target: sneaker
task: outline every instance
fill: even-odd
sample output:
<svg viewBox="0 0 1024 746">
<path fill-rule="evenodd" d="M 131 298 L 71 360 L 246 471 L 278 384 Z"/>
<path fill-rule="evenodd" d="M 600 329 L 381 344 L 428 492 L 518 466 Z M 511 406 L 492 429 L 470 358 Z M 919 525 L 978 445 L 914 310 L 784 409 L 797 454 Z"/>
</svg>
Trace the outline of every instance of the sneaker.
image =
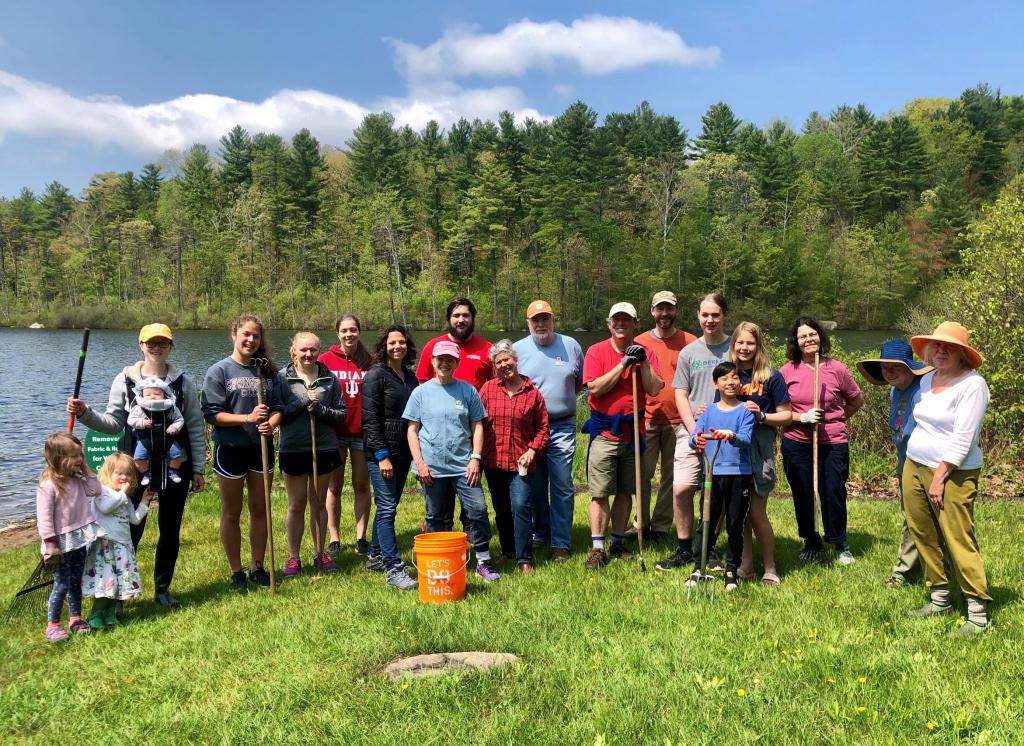
<svg viewBox="0 0 1024 746">
<path fill-rule="evenodd" d="M 62 625 L 58 623 L 47 625 L 45 633 L 45 639 L 49 642 L 54 643 L 66 640 L 68 635 Z"/>
<path fill-rule="evenodd" d="M 385 566 L 380 555 L 370 555 L 367 559 L 364 566 L 366 571 L 371 572 L 385 572 L 387 568 Z"/>
<path fill-rule="evenodd" d="M 689 576 L 685 582 L 684 585 L 691 588 L 697 586 L 702 576 L 699 569 L 695 569 Z"/>
<path fill-rule="evenodd" d="M 180 606 L 180 602 L 170 594 L 168 590 L 164 589 L 158 589 L 155 594 L 154 600 L 160 605 L 166 608 L 176 608 Z"/>
<path fill-rule="evenodd" d="M 368 541 L 364 538 L 365 539 L 358 539 L 356 543 L 356 549 L 357 553 L 364 556 L 368 556 L 370 552 L 370 545 Z"/>
<path fill-rule="evenodd" d="M 693 556 L 692 551 L 677 547 L 673 554 L 666 558 L 656 563 L 655 568 L 658 570 L 668 572 L 693 563 Z"/>
<path fill-rule="evenodd" d="M 736 572 L 732 570 L 727 570 L 725 573 L 723 578 L 724 582 L 724 588 L 726 592 L 730 592 L 736 590 L 740 584 L 740 580 Z"/>
<path fill-rule="evenodd" d="M 232 574 L 230 582 L 232 589 L 238 592 L 244 593 L 247 589 L 246 574 L 243 569 Z"/>
<path fill-rule="evenodd" d="M 386 570 L 386 576 L 387 584 L 399 590 L 414 590 L 418 588 L 418 581 L 412 578 L 404 571 L 404 567 L 400 566 Z"/>
<path fill-rule="evenodd" d="M 570 551 L 566 548 L 559 547 L 552 549 L 551 556 L 552 561 L 557 562 L 563 562 L 568 560 L 570 556 Z"/>
<path fill-rule="evenodd" d="M 270 587 L 270 577 L 268 572 L 262 566 L 249 571 L 249 581 L 254 584 L 266 587 Z"/>
<path fill-rule="evenodd" d="M 714 545 L 709 548 L 707 559 L 707 569 L 716 572 L 720 572 L 724 570 L 724 566 Z"/>
<path fill-rule="evenodd" d="M 846 566 L 851 565 L 857 561 L 848 548 L 844 548 L 838 553 L 837 561 L 842 565 Z"/>
<path fill-rule="evenodd" d="M 71 620 L 68 626 L 68 631 L 80 635 L 88 634 L 92 629 L 89 623 L 80 617 Z"/>
<path fill-rule="evenodd" d="M 337 562 L 340 556 L 341 552 L 341 546 L 340 542 L 333 541 L 329 543 L 327 549 L 327 553 L 333 561 Z"/>
<path fill-rule="evenodd" d="M 146 471 L 142 476 L 140 480 L 140 485 L 144 487 L 149 485 L 151 482 L 151 477 L 150 472 Z"/>
<path fill-rule="evenodd" d="M 952 605 L 943 605 L 941 606 L 929 601 L 926 605 L 918 609 L 907 612 L 907 617 L 918 618 L 924 618 L 951 614 L 954 610 Z"/>
<path fill-rule="evenodd" d="M 633 558 L 634 554 L 629 550 L 624 541 L 612 542 L 609 552 L 609 555 L 617 559 L 628 560 Z"/>
<path fill-rule="evenodd" d="M 182 480 L 177 470 L 172 468 L 168 468 L 168 477 L 172 482 L 176 484 L 180 484 Z"/>
<path fill-rule="evenodd" d="M 535 571 L 533 566 L 530 562 L 525 562 L 518 565 L 519 571 L 524 575 L 533 575 Z"/>
<path fill-rule="evenodd" d="M 981 625 L 971 621 L 967 621 L 962 625 L 961 625 L 955 633 L 959 636 L 971 636 L 986 633 L 991 627 L 991 622 L 986 622 L 985 624 Z"/>
<path fill-rule="evenodd" d="M 289 557 L 285 564 L 283 574 L 284 577 L 295 577 L 300 575 L 301 571 L 301 561 L 296 557 Z"/>
<path fill-rule="evenodd" d="M 324 572 L 333 572 L 338 570 L 338 567 L 326 552 L 321 552 L 318 557 L 314 557 L 313 562 L 314 567 Z"/>
<path fill-rule="evenodd" d="M 603 549 L 596 548 L 592 548 L 584 565 L 587 570 L 595 570 L 600 569 L 607 565 L 608 561 L 608 557 L 606 553 Z"/>
<path fill-rule="evenodd" d="M 476 572 L 486 583 L 494 582 L 500 579 L 500 574 L 493 570 L 489 561 L 479 561 L 477 565 Z"/>
</svg>

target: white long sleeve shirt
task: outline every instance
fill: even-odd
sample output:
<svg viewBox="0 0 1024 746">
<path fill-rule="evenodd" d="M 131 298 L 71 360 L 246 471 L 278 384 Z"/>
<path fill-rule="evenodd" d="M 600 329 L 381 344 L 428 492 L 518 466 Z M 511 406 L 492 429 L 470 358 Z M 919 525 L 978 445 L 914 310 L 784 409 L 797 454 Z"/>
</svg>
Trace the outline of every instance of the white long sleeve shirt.
<svg viewBox="0 0 1024 746">
<path fill-rule="evenodd" d="M 148 512 L 148 506 L 141 502 L 137 508 L 133 507 L 130 499 L 122 492 L 117 492 L 104 485 L 100 494 L 92 498 L 92 511 L 96 522 L 104 531 L 107 538 L 113 541 L 124 544 L 131 544 L 131 538 L 129 524 L 135 525 L 141 522 Z"/>
<path fill-rule="evenodd" d="M 980 429 L 989 401 L 989 390 L 985 379 L 975 371 L 971 371 L 940 393 L 932 392 L 933 371 L 923 376 L 920 387 L 921 399 L 912 412 L 917 425 L 910 437 L 907 448 L 907 457 L 919 464 L 936 469 L 940 462 L 947 462 L 962 470 L 979 469 L 982 464 L 982 455 L 979 445 Z"/>
</svg>

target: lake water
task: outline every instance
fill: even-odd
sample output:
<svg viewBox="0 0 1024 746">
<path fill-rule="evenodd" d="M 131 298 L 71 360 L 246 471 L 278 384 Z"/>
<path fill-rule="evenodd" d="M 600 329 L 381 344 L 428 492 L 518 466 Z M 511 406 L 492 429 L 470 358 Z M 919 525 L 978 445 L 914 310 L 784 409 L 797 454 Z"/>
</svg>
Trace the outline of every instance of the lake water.
<svg viewBox="0 0 1024 746">
<path fill-rule="evenodd" d="M 33 516 L 35 490 L 42 463 L 43 445 L 48 434 L 66 429 L 67 417 L 64 408 L 67 397 L 72 393 L 82 335 L 79 330 L 40 330 L 0 329 L 0 526 Z M 112 378 L 126 366 L 140 359 L 136 331 L 118 330 L 97 330 L 92 332 L 85 367 L 81 397 L 97 410 L 104 411 Z M 231 353 L 231 347 L 226 331 L 176 331 L 172 363 L 189 373 L 199 387 L 208 366 Z M 876 350 L 882 340 L 895 335 L 887 331 L 848 332 L 839 330 L 834 336 L 849 350 Z M 277 331 L 270 334 L 271 352 L 279 362 L 286 361 L 291 332 Z M 606 337 L 603 332 L 572 332 L 584 348 Z M 493 341 L 505 337 L 519 339 L 526 334 L 525 329 L 510 333 L 483 331 L 482 336 Z M 437 332 L 422 331 L 413 333 L 418 345 L 435 336 Z M 319 334 L 325 345 L 337 340 L 331 331 Z M 364 339 L 371 348 L 377 332 L 365 331 Z M 84 437 L 86 428 L 76 424 L 76 433 Z"/>
</svg>

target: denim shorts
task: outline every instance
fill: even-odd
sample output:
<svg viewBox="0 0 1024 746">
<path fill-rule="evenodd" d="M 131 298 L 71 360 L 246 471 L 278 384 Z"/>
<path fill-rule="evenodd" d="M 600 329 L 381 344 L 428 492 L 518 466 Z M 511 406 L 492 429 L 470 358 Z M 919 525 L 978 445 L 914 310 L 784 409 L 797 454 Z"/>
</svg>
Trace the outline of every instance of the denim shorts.
<svg viewBox="0 0 1024 746">
<path fill-rule="evenodd" d="M 362 437 L 344 437 L 338 436 L 339 449 L 364 452 L 364 441 Z"/>
</svg>

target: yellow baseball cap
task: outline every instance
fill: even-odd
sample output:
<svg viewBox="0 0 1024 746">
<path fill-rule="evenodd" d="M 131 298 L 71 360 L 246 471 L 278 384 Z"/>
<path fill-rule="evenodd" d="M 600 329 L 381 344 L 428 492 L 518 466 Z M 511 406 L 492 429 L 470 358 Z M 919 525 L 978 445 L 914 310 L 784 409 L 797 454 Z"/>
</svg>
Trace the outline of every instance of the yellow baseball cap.
<svg viewBox="0 0 1024 746">
<path fill-rule="evenodd" d="M 143 343 L 151 339 L 158 338 L 164 338 L 169 340 L 173 340 L 171 329 L 167 325 L 159 323 L 147 324 L 140 330 L 139 337 L 139 342 Z"/>
<path fill-rule="evenodd" d="M 552 308 L 548 302 L 541 300 L 538 300 L 531 302 L 527 310 L 526 317 L 529 319 L 539 314 L 546 313 L 553 316 L 553 312 Z"/>
</svg>

